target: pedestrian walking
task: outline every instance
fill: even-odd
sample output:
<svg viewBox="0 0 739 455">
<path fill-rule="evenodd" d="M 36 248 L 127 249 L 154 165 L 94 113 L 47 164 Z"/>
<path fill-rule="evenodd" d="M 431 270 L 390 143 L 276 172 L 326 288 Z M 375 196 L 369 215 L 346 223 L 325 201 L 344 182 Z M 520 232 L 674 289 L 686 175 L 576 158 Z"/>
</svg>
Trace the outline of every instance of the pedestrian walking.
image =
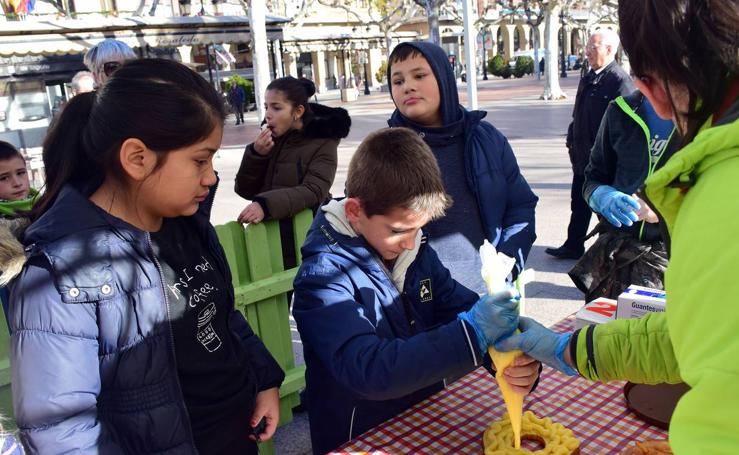
<svg viewBox="0 0 739 455">
<path fill-rule="evenodd" d="M 610 29 L 600 29 L 591 35 L 586 46 L 586 53 L 591 69 L 580 81 L 578 88 L 573 111 L 573 119 L 568 128 L 566 144 L 568 149 L 573 173 L 570 196 L 571 200 L 571 212 L 567 232 L 567 237 L 563 245 L 557 248 L 546 248 L 545 253 L 560 259 L 579 259 L 584 252 L 584 244 L 592 214 L 590 207 L 583 197 L 584 174 L 596 136 L 608 103 L 620 95 L 627 95 L 634 91 L 634 86 L 629 76 L 614 59 L 619 46 L 618 34 Z"/>
<path fill-rule="evenodd" d="M 244 113 L 245 93 L 243 89 L 239 84 L 232 80 L 228 93 L 228 100 L 234 111 L 236 116 L 236 126 L 244 122 Z"/>
</svg>

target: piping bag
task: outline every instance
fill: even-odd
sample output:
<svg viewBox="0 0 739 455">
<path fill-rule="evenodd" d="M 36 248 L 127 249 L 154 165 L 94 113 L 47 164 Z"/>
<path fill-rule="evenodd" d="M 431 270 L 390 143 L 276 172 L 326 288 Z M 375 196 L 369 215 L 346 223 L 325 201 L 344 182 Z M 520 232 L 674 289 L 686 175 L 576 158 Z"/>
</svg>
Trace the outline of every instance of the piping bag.
<svg viewBox="0 0 739 455">
<path fill-rule="evenodd" d="M 514 445 L 516 449 L 520 449 L 521 439 L 521 425 L 523 401 L 523 395 L 513 391 L 503 375 L 505 369 L 512 364 L 515 358 L 522 355 L 522 351 L 499 352 L 491 346 L 488 351 L 497 372 L 495 378 L 499 385 L 508 413 L 514 437 Z M 480 249 L 480 253 L 482 266 L 481 273 L 489 295 L 505 290 L 507 286 L 506 279 L 516 260 L 498 251 L 486 239 Z M 519 312 L 523 313 L 522 307 Z"/>
</svg>

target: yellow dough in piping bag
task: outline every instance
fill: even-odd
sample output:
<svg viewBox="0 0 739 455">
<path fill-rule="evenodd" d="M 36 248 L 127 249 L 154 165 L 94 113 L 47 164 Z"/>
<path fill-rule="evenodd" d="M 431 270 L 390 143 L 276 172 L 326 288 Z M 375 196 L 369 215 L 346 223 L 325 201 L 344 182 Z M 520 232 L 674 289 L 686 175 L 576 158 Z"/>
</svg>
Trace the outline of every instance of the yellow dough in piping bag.
<svg viewBox="0 0 739 455">
<path fill-rule="evenodd" d="M 499 352 L 489 346 L 488 351 L 496 370 L 496 379 L 499 385 L 508 413 L 514 436 L 514 445 L 516 449 L 520 448 L 523 395 L 514 392 L 504 378 L 503 373 L 506 368 L 511 365 L 515 358 L 522 355 L 522 351 Z M 480 248 L 482 267 L 481 273 L 487 288 L 487 292 L 491 295 L 506 289 L 506 279 L 516 261 L 502 253 L 497 252 L 494 246 L 486 240 Z"/>
</svg>

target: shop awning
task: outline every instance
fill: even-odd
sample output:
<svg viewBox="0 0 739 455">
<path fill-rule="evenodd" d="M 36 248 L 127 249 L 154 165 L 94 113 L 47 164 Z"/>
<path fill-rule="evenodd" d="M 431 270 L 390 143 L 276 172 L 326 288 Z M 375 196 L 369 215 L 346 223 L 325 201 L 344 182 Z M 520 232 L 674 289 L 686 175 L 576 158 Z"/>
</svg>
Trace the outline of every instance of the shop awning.
<svg viewBox="0 0 739 455">
<path fill-rule="evenodd" d="M 193 17 L 152 18 L 148 17 L 122 18 L 101 18 L 77 20 L 3 22 L 0 26 L 0 56 L 4 57 L 34 55 L 55 55 L 86 52 L 90 48 L 106 38 L 113 38 L 124 42 L 133 47 L 175 47 L 185 45 L 198 45 L 249 42 L 251 40 L 249 20 L 246 16 Z M 289 20 L 281 17 L 268 15 L 266 19 L 267 35 L 269 40 L 282 39 L 282 26 Z"/>
</svg>

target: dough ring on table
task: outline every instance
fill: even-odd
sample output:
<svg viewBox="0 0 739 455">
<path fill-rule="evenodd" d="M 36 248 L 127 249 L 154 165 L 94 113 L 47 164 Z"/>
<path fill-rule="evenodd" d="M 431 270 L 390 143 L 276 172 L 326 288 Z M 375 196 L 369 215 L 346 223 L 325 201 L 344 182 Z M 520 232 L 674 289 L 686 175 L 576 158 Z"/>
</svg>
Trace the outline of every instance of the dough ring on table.
<svg viewBox="0 0 739 455">
<path fill-rule="evenodd" d="M 554 423 L 548 418 L 540 419 L 530 411 L 526 411 L 522 416 L 521 439 L 525 440 L 536 441 L 544 445 L 542 449 L 532 452 L 525 449 L 514 449 L 513 436 L 510 420 L 507 414 L 503 419 L 495 422 L 484 432 L 483 441 L 485 455 L 514 455 L 523 454 L 550 455 L 579 455 L 579 440 L 575 438 L 573 432 L 560 424 Z"/>
</svg>

